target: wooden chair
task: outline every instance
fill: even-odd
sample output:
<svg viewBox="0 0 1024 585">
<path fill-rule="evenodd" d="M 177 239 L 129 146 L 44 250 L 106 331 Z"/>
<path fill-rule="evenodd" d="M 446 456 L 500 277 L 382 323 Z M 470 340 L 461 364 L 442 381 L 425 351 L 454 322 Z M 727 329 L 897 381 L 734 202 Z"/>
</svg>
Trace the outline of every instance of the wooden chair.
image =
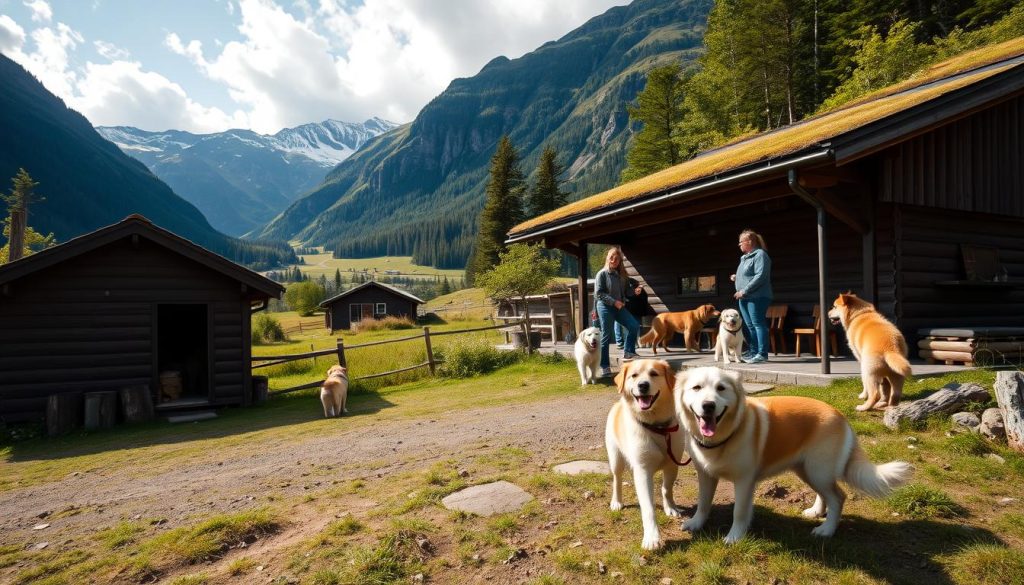
<svg viewBox="0 0 1024 585">
<path fill-rule="evenodd" d="M 782 353 L 788 353 L 783 327 L 786 316 L 788 312 L 788 305 L 770 305 L 767 309 L 766 313 L 769 329 L 770 350 L 775 355 L 779 355 L 779 347 L 781 347 Z"/>
<path fill-rule="evenodd" d="M 813 337 L 815 348 L 815 355 L 820 357 L 821 353 L 820 340 L 821 318 L 821 310 L 820 305 L 815 305 L 813 311 L 814 324 L 813 328 L 798 328 L 793 330 L 796 345 L 795 350 L 795 355 L 800 357 L 801 351 L 801 345 L 800 341 L 802 335 L 809 335 Z M 838 355 L 838 344 L 836 332 L 830 329 L 829 336 L 832 356 Z"/>
</svg>

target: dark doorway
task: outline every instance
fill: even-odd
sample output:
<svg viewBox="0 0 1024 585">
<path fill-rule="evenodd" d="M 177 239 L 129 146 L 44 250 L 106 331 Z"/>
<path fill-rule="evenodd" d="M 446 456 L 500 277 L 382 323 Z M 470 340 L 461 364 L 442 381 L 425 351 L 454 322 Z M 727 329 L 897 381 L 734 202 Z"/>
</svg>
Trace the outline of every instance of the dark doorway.
<svg viewBox="0 0 1024 585">
<path fill-rule="evenodd" d="M 209 399 L 208 328 L 208 309 L 206 304 L 162 304 L 158 306 L 157 327 L 157 354 L 159 382 L 158 402 L 171 402 L 182 399 Z"/>
</svg>

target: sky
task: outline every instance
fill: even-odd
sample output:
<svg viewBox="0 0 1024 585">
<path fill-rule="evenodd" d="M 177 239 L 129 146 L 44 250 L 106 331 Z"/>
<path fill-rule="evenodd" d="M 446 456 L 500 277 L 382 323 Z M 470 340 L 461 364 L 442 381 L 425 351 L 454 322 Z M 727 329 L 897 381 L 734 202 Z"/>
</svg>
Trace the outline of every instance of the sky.
<svg viewBox="0 0 1024 585">
<path fill-rule="evenodd" d="M 205 134 L 239 127 L 269 134 L 284 128 L 329 119 L 357 122 L 376 116 L 400 123 L 408 122 L 455 78 L 472 76 L 497 55 L 515 58 L 560 37 L 613 6 L 629 3 L 625 0 L 0 0 L 0 52 L 27 68 L 51 91 L 96 125 L 126 125 L 152 131 L 173 129 Z"/>
</svg>

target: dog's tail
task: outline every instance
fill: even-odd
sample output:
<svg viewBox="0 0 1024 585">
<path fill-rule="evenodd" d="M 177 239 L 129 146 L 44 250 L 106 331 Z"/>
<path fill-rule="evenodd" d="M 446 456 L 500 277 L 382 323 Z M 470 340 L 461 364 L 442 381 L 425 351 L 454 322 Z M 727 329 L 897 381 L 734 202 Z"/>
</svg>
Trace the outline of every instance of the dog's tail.
<svg viewBox="0 0 1024 585">
<path fill-rule="evenodd" d="M 843 477 L 847 483 L 868 495 L 877 498 L 886 496 L 896 488 L 908 481 L 912 473 L 912 468 L 909 463 L 902 461 L 893 461 L 879 465 L 872 463 L 859 445 L 854 442 L 853 448 L 846 466 Z M 848 431 L 852 436 L 853 432 L 848 426 Z"/>
<path fill-rule="evenodd" d="M 888 366 L 891 369 L 905 378 L 911 376 L 912 372 L 910 363 L 902 353 L 894 351 L 888 351 L 883 354 L 883 359 Z"/>
<path fill-rule="evenodd" d="M 652 345 L 655 339 L 657 334 L 656 330 L 652 327 L 649 331 L 639 338 L 639 343 L 645 346 Z"/>
</svg>

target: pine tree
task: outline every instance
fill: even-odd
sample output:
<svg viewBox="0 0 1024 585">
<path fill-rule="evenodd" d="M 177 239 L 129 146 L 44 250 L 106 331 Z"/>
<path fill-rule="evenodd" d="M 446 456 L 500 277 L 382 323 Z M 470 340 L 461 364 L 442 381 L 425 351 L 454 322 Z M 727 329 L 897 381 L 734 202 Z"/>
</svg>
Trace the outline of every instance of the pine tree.
<svg viewBox="0 0 1024 585">
<path fill-rule="evenodd" d="M 450 284 L 446 276 L 445 276 L 440 287 L 439 295 L 446 295 L 452 292 Z"/>
<path fill-rule="evenodd" d="M 637 96 L 636 106 L 627 106 L 630 122 L 640 122 L 644 127 L 635 135 L 627 157 L 627 165 L 621 176 L 622 182 L 628 182 L 682 162 L 683 158 L 679 140 L 680 124 L 682 120 L 683 84 L 680 64 L 673 63 L 650 70 L 645 87 Z"/>
<path fill-rule="evenodd" d="M 488 271 L 499 262 L 499 254 L 506 249 L 504 243 L 508 231 L 522 220 L 522 200 L 524 188 L 524 177 L 519 165 L 519 154 L 506 134 L 501 139 L 491 160 L 490 175 L 486 188 L 486 202 L 479 219 L 479 230 L 473 248 L 473 254 L 467 266 L 467 278 L 471 283 L 474 275 Z"/>
<path fill-rule="evenodd" d="M 334 276 L 334 280 L 335 290 L 340 291 L 342 283 L 342 277 L 340 272 L 340 268 L 337 268 Z"/>
<path fill-rule="evenodd" d="M 34 190 L 38 183 L 34 181 L 24 168 L 20 168 L 12 180 L 13 187 L 9 195 L 3 197 L 9 211 L 9 215 L 6 220 L 5 232 L 9 239 L 7 247 L 9 260 L 17 260 L 23 256 L 27 242 L 26 241 L 27 223 L 30 203 L 40 199 L 34 195 Z"/>
<path fill-rule="evenodd" d="M 566 168 L 558 163 L 556 150 L 551 145 L 546 145 L 541 155 L 538 165 L 536 183 L 530 191 L 527 203 L 527 217 L 536 217 L 565 205 L 567 201 L 568 193 L 560 189 L 562 181 L 559 177 Z"/>
</svg>

